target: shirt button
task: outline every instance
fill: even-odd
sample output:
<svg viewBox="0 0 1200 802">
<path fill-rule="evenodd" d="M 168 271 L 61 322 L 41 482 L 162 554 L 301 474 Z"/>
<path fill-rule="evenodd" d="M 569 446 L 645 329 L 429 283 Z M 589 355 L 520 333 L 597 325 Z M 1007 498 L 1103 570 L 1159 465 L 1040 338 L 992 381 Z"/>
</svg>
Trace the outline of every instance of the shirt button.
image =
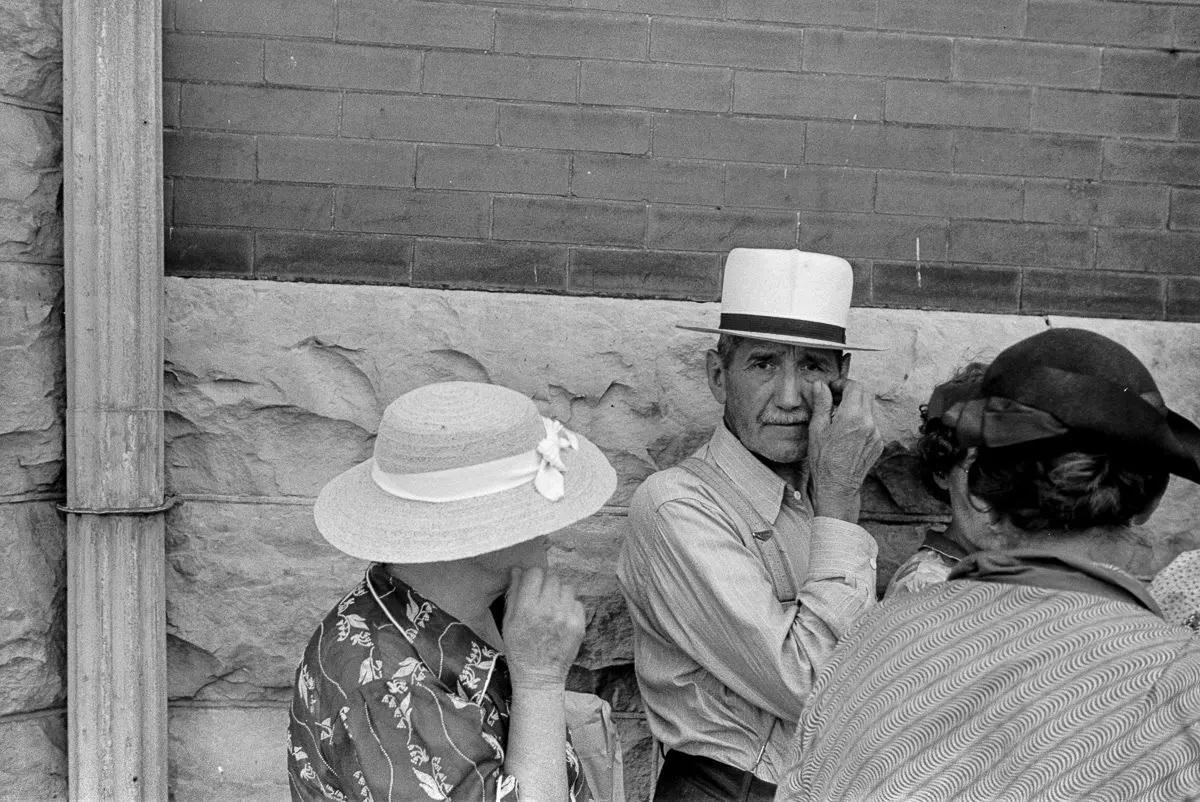
<svg viewBox="0 0 1200 802">
<path fill-rule="evenodd" d="M 798 501 L 802 501 L 802 496 L 801 492 L 797 490 L 792 490 L 792 496 L 793 500 Z"/>
</svg>

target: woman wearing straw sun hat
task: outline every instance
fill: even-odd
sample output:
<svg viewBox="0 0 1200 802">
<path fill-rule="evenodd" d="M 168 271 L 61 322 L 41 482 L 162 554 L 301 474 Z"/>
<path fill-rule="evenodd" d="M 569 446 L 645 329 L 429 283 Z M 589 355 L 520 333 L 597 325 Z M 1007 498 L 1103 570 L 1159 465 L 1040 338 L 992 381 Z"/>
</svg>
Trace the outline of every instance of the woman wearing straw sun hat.
<svg viewBox="0 0 1200 802">
<path fill-rule="evenodd" d="M 563 701 L 565 677 L 584 635 L 584 612 L 572 589 L 546 569 L 545 536 L 598 510 L 615 488 L 615 473 L 599 450 L 584 438 L 539 415 L 531 399 L 499 386 L 449 381 L 421 387 L 398 398 L 384 410 L 372 458 L 334 478 L 321 490 L 313 512 L 320 534 L 340 551 L 372 562 L 362 582 L 334 607 L 314 633 L 299 667 L 290 718 L 289 773 L 293 799 L 470 799 L 507 800 L 521 798 L 582 800 L 589 798 L 577 759 L 566 735 Z M 492 616 L 492 605 L 507 591 L 502 631 Z"/>
</svg>

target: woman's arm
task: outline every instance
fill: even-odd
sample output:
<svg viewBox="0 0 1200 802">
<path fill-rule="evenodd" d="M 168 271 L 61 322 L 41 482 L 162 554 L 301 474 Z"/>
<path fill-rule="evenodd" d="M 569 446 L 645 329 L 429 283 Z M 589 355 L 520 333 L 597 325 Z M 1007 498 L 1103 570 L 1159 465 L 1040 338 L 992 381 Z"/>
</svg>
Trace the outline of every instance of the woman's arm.
<svg viewBox="0 0 1200 802">
<path fill-rule="evenodd" d="M 504 770 L 518 779 L 522 800 L 529 802 L 560 802 L 568 799 L 565 759 L 565 727 L 564 692 L 567 673 L 582 641 L 585 625 L 584 610 L 573 589 L 547 570 L 535 568 L 513 569 L 506 607 L 503 635 L 513 692 Z"/>
</svg>

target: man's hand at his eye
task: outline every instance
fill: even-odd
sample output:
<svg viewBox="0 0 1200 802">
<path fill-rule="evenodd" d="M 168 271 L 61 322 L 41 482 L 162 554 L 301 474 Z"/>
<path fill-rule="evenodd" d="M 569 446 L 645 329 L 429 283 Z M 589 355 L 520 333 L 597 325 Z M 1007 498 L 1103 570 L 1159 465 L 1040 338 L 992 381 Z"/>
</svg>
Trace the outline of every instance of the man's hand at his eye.
<svg viewBox="0 0 1200 802">
<path fill-rule="evenodd" d="M 817 384 L 813 391 L 814 406 L 809 427 L 809 471 L 815 515 L 857 523 L 860 510 L 862 485 L 867 474 L 882 452 L 883 442 L 874 419 L 873 398 L 859 382 L 839 379 L 833 385 Z M 841 401 L 835 406 L 833 393 L 840 388 Z"/>
</svg>

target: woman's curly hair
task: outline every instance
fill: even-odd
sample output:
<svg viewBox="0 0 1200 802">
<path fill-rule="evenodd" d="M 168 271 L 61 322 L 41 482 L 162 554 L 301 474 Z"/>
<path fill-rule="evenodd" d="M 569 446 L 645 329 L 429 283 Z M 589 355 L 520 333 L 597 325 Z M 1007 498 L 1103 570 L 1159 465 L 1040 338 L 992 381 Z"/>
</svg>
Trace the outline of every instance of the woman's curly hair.
<svg viewBox="0 0 1200 802">
<path fill-rule="evenodd" d="M 980 447 L 968 475 L 969 487 L 973 495 L 985 501 L 1018 528 L 1029 533 L 1041 533 L 1127 526 L 1136 515 L 1146 510 L 1165 489 L 1169 478 L 1166 468 L 1149 466 L 1135 455 L 1115 453 L 1102 442 L 1069 436 L 1000 448 Z"/>
<path fill-rule="evenodd" d="M 945 477 L 965 456 L 967 450 L 959 445 L 953 429 L 938 419 L 929 419 L 927 403 L 919 407 L 921 422 L 915 450 L 919 459 L 921 476 L 928 491 L 943 502 L 949 503 L 949 493 L 937 483 L 937 479 Z M 981 362 L 971 362 L 958 369 L 950 379 L 941 386 L 974 384 L 980 382 L 989 365 Z"/>
</svg>

